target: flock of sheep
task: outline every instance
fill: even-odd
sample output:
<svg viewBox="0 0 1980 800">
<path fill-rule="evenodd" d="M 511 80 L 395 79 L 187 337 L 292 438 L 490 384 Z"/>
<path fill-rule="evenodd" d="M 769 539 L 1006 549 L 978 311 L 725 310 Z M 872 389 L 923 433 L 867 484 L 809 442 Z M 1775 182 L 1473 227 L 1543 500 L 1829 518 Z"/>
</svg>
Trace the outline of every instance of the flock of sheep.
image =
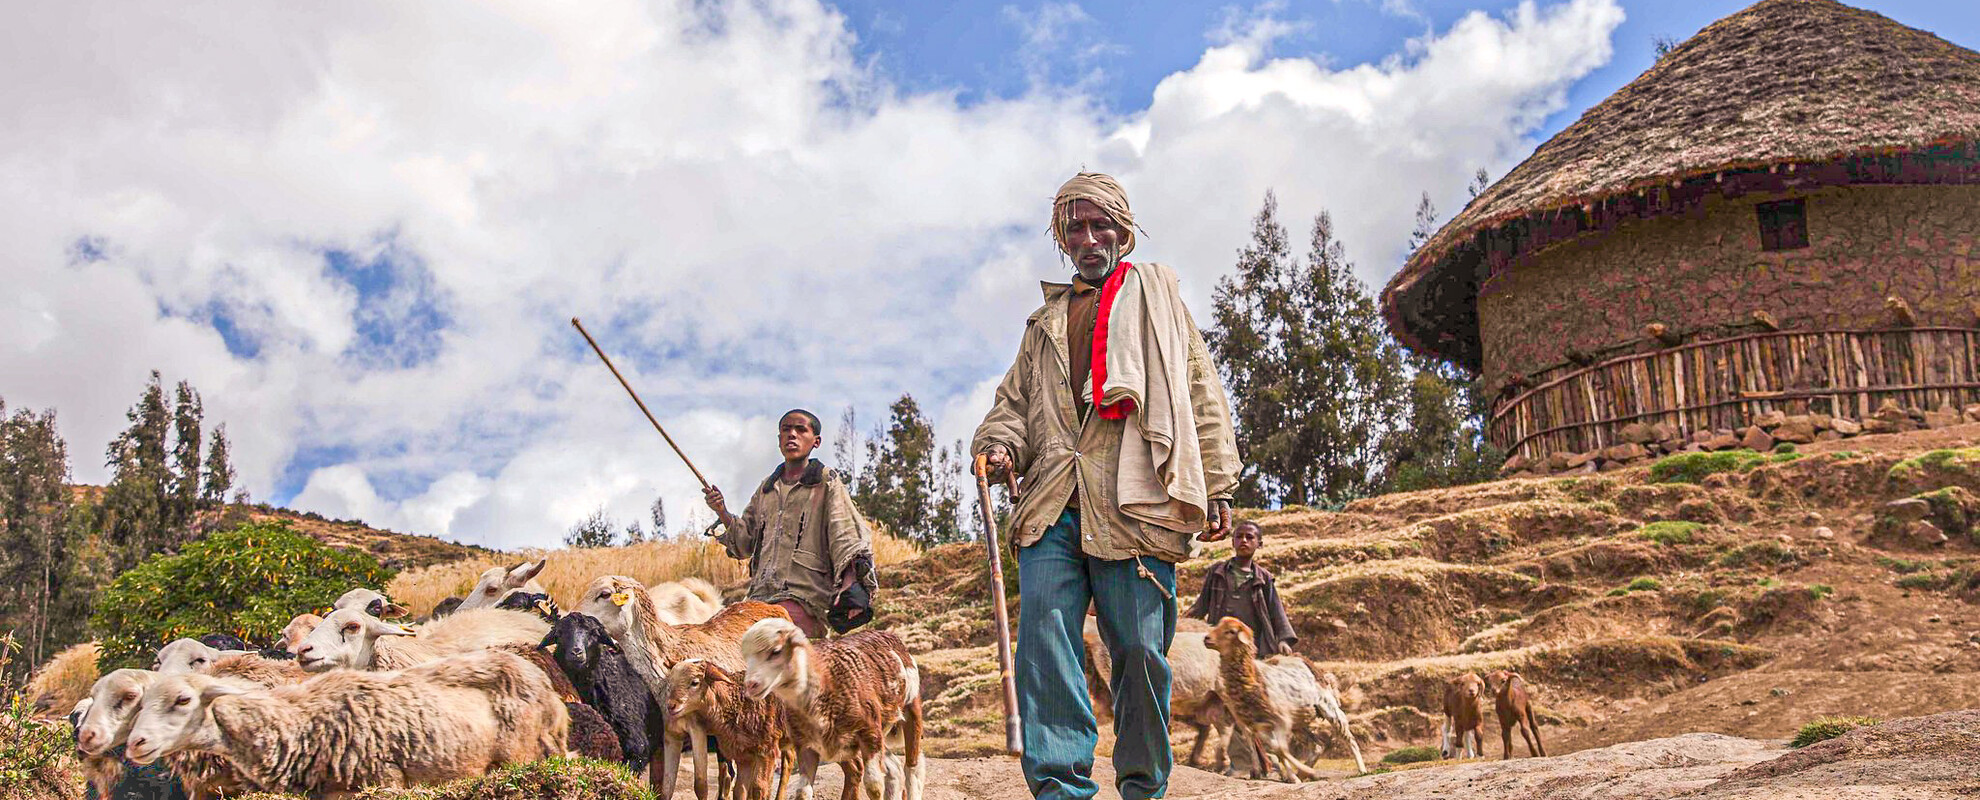
<svg viewBox="0 0 1980 800">
<path fill-rule="evenodd" d="M 843 796 L 919 800 L 922 790 L 920 679 L 913 656 L 893 633 L 866 631 L 827 641 L 810 641 L 778 606 L 749 601 L 721 607 L 711 587 L 699 581 L 648 586 L 619 575 L 593 580 L 575 613 L 562 613 L 533 580 L 543 562 L 489 570 L 451 612 L 414 627 L 385 621 L 404 612 L 375 590 L 354 588 L 322 616 L 300 615 L 286 628 L 279 650 L 221 650 L 189 638 L 166 644 L 150 670 L 119 669 L 101 677 L 71 713 L 78 747 L 99 797 L 108 797 L 127 760 L 142 765 L 163 761 L 192 798 L 222 797 L 256 789 L 337 798 L 371 786 L 400 787 L 482 775 L 499 766 L 574 753 L 624 762 L 671 796 L 683 753 L 692 751 L 695 795 L 710 798 L 708 755 L 717 754 L 722 797 L 743 800 L 780 796 L 794 768 L 794 795 L 809 798 L 819 763 L 838 763 L 847 778 Z"/>
<path fill-rule="evenodd" d="M 899 636 L 871 629 L 820 642 L 808 639 L 778 606 L 748 601 L 725 606 L 702 580 L 646 585 L 619 575 L 594 579 L 572 613 L 563 613 L 534 580 L 544 561 L 484 572 L 470 594 L 416 627 L 385 621 L 407 613 L 377 591 L 353 588 L 324 615 L 302 614 L 289 624 L 276 650 L 221 649 L 187 638 L 165 645 L 150 670 L 120 669 L 101 677 L 72 711 L 78 746 L 98 796 L 107 798 L 128 761 L 166 764 L 194 800 L 262 790 L 335 798 L 371 786 L 400 787 L 482 775 L 501 765 L 572 754 L 624 762 L 670 798 L 688 752 L 695 797 L 758 800 L 791 794 L 809 800 L 820 763 L 840 764 L 846 797 L 920 800 L 925 779 L 919 668 Z M 1341 706 L 1338 680 L 1299 656 L 1259 660 L 1246 626 L 1229 618 L 1176 637 L 1170 651 L 1173 718 L 1198 729 L 1189 763 L 1200 765 L 1205 744 L 1223 738 L 1215 759 L 1260 777 L 1268 767 L 1290 782 L 1319 775 L 1292 752 L 1293 733 L 1320 722 L 1342 736 L 1359 769 L 1366 768 Z M 1474 675 L 1446 696 L 1445 745 L 1478 741 L 1484 683 Z M 1105 645 L 1089 620 L 1086 642 L 1089 691 L 1103 721 L 1113 707 Z M 1502 675 L 1500 719 L 1531 719 L 1524 683 Z M 711 787 L 709 755 L 718 758 Z"/>
</svg>

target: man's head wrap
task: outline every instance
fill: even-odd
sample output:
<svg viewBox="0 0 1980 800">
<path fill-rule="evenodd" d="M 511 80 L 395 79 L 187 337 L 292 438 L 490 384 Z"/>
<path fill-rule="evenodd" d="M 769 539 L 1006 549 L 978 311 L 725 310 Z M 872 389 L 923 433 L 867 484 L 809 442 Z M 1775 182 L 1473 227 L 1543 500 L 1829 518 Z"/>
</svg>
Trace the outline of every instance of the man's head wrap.
<svg viewBox="0 0 1980 800">
<path fill-rule="evenodd" d="M 1053 202 L 1051 233 L 1063 252 L 1066 248 L 1065 224 L 1070 220 L 1072 202 L 1086 199 L 1099 207 L 1123 232 L 1120 255 L 1124 257 L 1133 251 L 1136 243 L 1136 225 L 1124 191 L 1115 179 L 1103 173 L 1081 172 L 1061 186 Z"/>
</svg>

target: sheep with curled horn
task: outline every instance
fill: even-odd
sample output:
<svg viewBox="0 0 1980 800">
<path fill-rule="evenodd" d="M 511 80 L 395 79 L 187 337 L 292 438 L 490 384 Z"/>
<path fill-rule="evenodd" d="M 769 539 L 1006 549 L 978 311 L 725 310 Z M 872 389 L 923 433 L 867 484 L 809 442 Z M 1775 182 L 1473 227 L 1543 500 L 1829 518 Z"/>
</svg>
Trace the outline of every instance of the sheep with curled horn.
<svg viewBox="0 0 1980 800">
<path fill-rule="evenodd" d="M 533 562 L 525 561 L 509 567 L 492 567 L 484 571 L 478 578 L 475 584 L 457 608 L 455 612 L 493 607 L 511 592 L 523 591 L 548 595 L 548 590 L 534 580 L 547 565 L 547 557 Z"/>
</svg>

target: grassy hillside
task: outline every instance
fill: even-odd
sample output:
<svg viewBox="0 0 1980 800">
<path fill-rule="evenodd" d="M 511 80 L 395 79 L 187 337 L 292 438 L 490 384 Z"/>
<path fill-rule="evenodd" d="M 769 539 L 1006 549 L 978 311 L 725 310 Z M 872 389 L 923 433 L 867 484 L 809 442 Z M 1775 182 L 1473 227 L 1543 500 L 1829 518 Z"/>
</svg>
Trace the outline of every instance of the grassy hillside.
<svg viewBox="0 0 1980 800">
<path fill-rule="evenodd" d="M 1533 684 L 1550 754 L 1699 730 L 1781 739 L 1817 716 L 1858 715 L 1884 719 L 1980 706 L 1980 633 L 1980 531 L 1980 425 L 1806 446 L 1795 456 L 1666 466 L 1655 473 L 1698 483 L 1656 482 L 1649 467 L 1572 477 L 1512 480 L 1361 500 L 1336 513 L 1298 509 L 1247 513 L 1267 531 L 1259 559 L 1276 573 L 1304 654 L 1344 677 L 1346 702 L 1371 761 L 1392 748 L 1435 743 L 1441 683 L 1459 672 L 1514 668 Z M 937 755 L 988 754 L 1001 744 L 991 632 L 980 550 L 958 544 L 884 570 L 879 624 L 902 634 L 922 659 Z M 1217 545 L 1179 571 L 1185 600 L 1193 597 L 1212 561 L 1229 555 Z"/>
</svg>

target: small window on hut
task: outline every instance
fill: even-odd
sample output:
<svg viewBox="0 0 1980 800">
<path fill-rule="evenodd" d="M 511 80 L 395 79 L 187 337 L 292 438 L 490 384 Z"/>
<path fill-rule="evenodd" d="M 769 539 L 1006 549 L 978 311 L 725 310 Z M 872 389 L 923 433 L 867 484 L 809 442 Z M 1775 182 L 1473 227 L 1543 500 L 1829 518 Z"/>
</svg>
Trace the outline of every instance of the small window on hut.
<svg viewBox="0 0 1980 800">
<path fill-rule="evenodd" d="M 1796 199 L 1762 203 L 1755 206 L 1760 235 L 1762 250 L 1771 252 L 1804 248 L 1808 246 L 1808 239 L 1804 200 Z"/>
</svg>

